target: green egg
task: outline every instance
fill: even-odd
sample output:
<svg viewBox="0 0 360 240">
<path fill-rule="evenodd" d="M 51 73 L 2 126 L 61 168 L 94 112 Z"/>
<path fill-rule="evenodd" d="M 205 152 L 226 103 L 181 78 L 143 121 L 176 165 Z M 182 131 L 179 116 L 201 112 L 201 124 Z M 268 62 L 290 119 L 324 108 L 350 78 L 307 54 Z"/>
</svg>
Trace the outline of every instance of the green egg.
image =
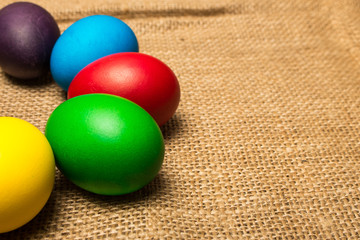
<svg viewBox="0 0 360 240">
<path fill-rule="evenodd" d="M 105 195 L 120 195 L 136 191 L 146 185 L 158 174 L 164 159 L 164 143 L 161 131 L 153 118 L 141 107 L 130 101 L 117 96 L 105 94 L 88 94 L 69 99 L 57 107 L 49 118 L 45 130 L 45 134 L 54 152 L 57 167 L 68 179 L 81 188 L 94 193 Z"/>
</svg>

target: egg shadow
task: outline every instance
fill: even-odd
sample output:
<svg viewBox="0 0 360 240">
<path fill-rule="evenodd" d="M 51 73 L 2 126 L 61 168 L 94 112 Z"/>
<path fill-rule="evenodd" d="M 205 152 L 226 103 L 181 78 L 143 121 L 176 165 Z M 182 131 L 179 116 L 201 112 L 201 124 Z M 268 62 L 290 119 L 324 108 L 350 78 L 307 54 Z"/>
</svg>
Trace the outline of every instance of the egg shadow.
<svg viewBox="0 0 360 240">
<path fill-rule="evenodd" d="M 152 181 L 142 188 L 134 192 L 122 195 L 111 196 L 96 194 L 85 190 L 79 187 L 72 183 L 67 179 L 65 180 L 71 183 L 71 190 L 75 194 L 80 196 L 90 202 L 94 203 L 103 208 L 110 208 L 115 205 L 119 206 L 120 205 L 135 205 L 144 201 L 151 199 L 158 194 L 163 191 L 166 184 L 164 178 L 163 173 L 159 173 Z"/>
<path fill-rule="evenodd" d="M 20 86 L 37 87 L 39 87 L 49 85 L 54 83 L 53 79 L 50 72 L 48 72 L 48 73 L 42 76 L 37 78 L 27 79 L 22 79 L 14 77 L 6 73 L 5 74 L 6 79 L 12 84 Z"/>
<path fill-rule="evenodd" d="M 172 139 L 173 138 L 177 137 L 183 128 L 183 122 L 181 119 L 180 114 L 175 114 L 170 120 L 160 127 L 162 133 L 165 141 L 166 142 Z"/>
<path fill-rule="evenodd" d="M 68 92 L 64 90 L 62 90 L 62 96 L 64 101 L 68 100 Z"/>
</svg>

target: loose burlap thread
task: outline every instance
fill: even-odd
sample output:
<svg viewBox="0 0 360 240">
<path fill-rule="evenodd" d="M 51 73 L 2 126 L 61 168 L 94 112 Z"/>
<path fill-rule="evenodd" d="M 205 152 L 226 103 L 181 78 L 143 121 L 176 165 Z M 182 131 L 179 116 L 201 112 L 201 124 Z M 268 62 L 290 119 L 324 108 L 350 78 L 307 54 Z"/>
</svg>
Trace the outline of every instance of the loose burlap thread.
<svg viewBox="0 0 360 240">
<path fill-rule="evenodd" d="M 115 0 L 61 0 L 55 1 L 35 0 L 56 18 L 62 31 L 79 18 L 94 14 L 107 14 L 121 18 L 133 29 L 138 38 L 141 52 L 157 57 L 170 66 L 178 77 L 182 89 L 181 103 L 175 115 L 162 129 L 166 146 L 164 164 L 158 176 L 148 185 L 139 191 L 128 195 L 115 197 L 98 196 L 79 189 L 57 171 L 54 190 L 46 206 L 31 222 L 15 231 L 0 235 L 0 239 L 360 239 L 359 189 L 360 149 L 360 5 L 357 0 L 321 1 L 234 0 L 210 1 L 173 0 L 169 1 L 132 0 L 124 2 Z M 17 117 L 28 121 L 44 131 L 47 119 L 53 110 L 66 99 L 65 94 L 53 81 L 50 75 L 34 82 L 18 80 L 0 72 L 0 115 Z M 14 1 L 1 0 L 0 8 Z"/>
</svg>

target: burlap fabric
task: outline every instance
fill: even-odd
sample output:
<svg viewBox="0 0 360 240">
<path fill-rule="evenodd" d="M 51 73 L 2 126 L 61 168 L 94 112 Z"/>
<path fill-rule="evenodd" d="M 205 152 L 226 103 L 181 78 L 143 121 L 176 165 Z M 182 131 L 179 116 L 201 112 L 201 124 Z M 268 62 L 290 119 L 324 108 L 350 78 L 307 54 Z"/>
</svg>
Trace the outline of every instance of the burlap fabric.
<svg viewBox="0 0 360 240">
<path fill-rule="evenodd" d="M 162 1 L 140 0 L 123 1 L 117 0 L 39 0 L 34 1 L 49 10 L 57 20 L 62 31 L 79 18 L 94 14 L 106 14 L 119 17 L 132 27 L 138 38 L 141 51 L 159 58 L 172 68 L 180 81 L 182 93 L 181 102 L 175 116 L 162 128 L 166 146 L 165 162 L 157 178 L 142 190 L 125 196 L 113 197 L 98 196 L 79 189 L 57 172 L 55 188 L 46 206 L 38 216 L 25 226 L 12 232 L 0 235 L 1 239 L 360 239 L 360 233 L 360 27 L 360 4 L 358 0 L 309 1 L 301 0 L 237 0 L 208 1 L 180 0 Z M 33 83 L 14 79 L 0 72 L 0 115 L 17 117 L 29 121 L 43 131 L 49 115 L 65 98 L 65 94 L 52 80 L 50 76 Z M 13 1 L 1 0 L 0 8 Z"/>
</svg>

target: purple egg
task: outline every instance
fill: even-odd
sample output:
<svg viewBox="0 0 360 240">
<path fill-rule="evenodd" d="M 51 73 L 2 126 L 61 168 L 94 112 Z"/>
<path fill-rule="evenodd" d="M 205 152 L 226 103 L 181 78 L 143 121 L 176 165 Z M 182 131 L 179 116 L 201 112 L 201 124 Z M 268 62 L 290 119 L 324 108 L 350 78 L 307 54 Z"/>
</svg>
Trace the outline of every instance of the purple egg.
<svg viewBox="0 0 360 240">
<path fill-rule="evenodd" d="M 7 6 L 0 10 L 0 65 L 5 72 L 14 77 L 24 79 L 30 79 L 39 77 L 48 72 L 51 53 L 53 47 L 60 34 L 59 28 L 53 17 L 43 8 L 32 3 L 24 2 L 17 2 Z"/>
</svg>

